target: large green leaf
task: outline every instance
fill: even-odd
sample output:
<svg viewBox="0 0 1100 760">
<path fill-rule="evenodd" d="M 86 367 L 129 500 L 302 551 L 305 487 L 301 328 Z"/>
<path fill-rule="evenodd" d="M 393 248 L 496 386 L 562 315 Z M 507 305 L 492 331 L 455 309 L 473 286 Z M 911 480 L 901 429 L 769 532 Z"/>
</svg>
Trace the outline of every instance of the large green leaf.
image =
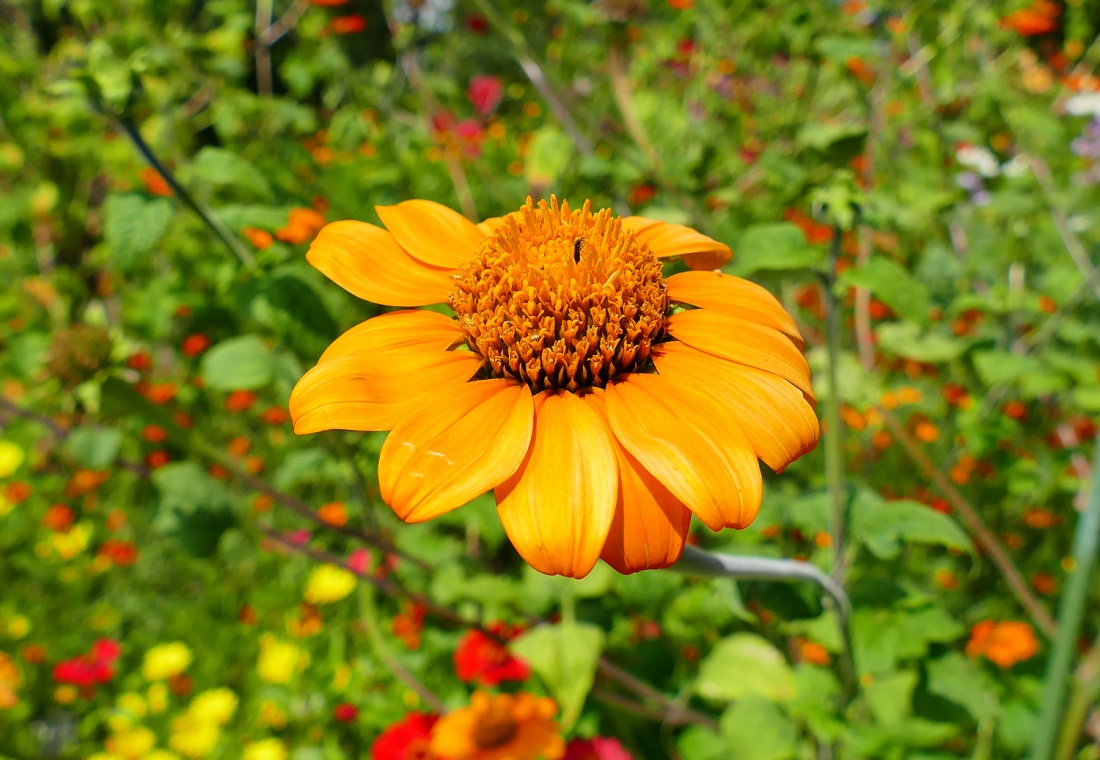
<svg viewBox="0 0 1100 760">
<path fill-rule="evenodd" d="M 812 268 L 822 263 L 824 259 L 824 250 L 807 244 L 799 227 L 787 222 L 752 225 L 746 229 L 735 247 L 735 257 L 728 268 L 730 272 L 740 276 L 746 276 L 761 270 L 792 270 Z"/>
<path fill-rule="evenodd" d="M 110 195 L 103 204 L 104 238 L 111 251 L 113 259 L 122 271 L 128 271 L 141 262 L 166 232 L 174 210 L 172 201 L 164 198 L 150 199 L 139 193 Z"/>
<path fill-rule="evenodd" d="M 275 371 L 275 363 L 270 351 L 259 337 L 254 335 L 246 335 L 224 341 L 214 346 L 202 357 L 201 372 L 206 386 L 214 390 L 243 390 L 260 388 L 270 382 Z"/>
<path fill-rule="evenodd" d="M 757 696 L 753 696 L 738 702 L 725 711 L 720 720 L 720 729 L 728 744 L 728 757 L 744 760 L 790 760 L 798 756 L 799 744 L 799 732 L 793 721 L 773 702 Z"/>
<path fill-rule="evenodd" d="M 757 696 L 776 702 L 785 702 L 795 698 L 797 689 L 794 674 L 781 653 L 769 641 L 757 635 L 748 633 L 737 633 L 723 639 L 714 646 L 701 664 L 695 687 L 698 694 L 714 700 L 731 701 Z"/>
<path fill-rule="evenodd" d="M 103 469 L 112 465 L 117 457 L 122 440 L 122 433 L 118 429 L 110 428 L 102 428 L 82 427 L 73 431 L 66 440 L 65 449 L 68 454 L 81 465 L 90 469 Z"/>
<path fill-rule="evenodd" d="M 852 506 L 852 536 L 863 544 L 876 556 L 882 559 L 891 559 L 898 556 L 904 544 L 913 543 L 941 545 L 949 548 L 972 551 L 972 544 L 968 536 L 950 517 L 919 502 L 907 500 L 887 501 L 868 492 L 860 492 Z"/>
<path fill-rule="evenodd" d="M 962 340 L 935 332 L 923 333 L 918 325 L 912 322 L 889 322 L 881 325 L 874 330 L 880 347 L 899 356 L 923 362 L 936 363 L 952 361 L 962 355 L 967 350 L 967 343 Z"/>
<path fill-rule="evenodd" d="M 982 722 L 995 718 L 1000 712 L 995 685 L 991 678 L 972 660 L 956 652 L 952 652 L 928 664 L 928 690 L 945 698 L 965 708 L 977 722 Z"/>
<path fill-rule="evenodd" d="M 510 647 L 513 652 L 527 661 L 556 699 L 562 711 L 562 724 L 567 729 L 571 728 L 579 716 L 586 698 L 592 687 L 598 662 L 605 644 L 605 634 L 599 627 L 584 623 L 563 623 L 556 625 L 539 625 L 511 643 Z"/>
<path fill-rule="evenodd" d="M 196 176 L 218 187 L 229 187 L 235 189 L 239 196 L 268 201 L 273 200 L 273 193 L 265 176 L 248 161 L 235 152 L 214 147 L 205 147 L 198 154 L 190 167 L 191 172 Z"/>
<path fill-rule="evenodd" d="M 903 267 L 890 259 L 874 256 L 861 266 L 845 271 L 839 279 L 840 286 L 845 288 L 854 286 L 865 288 L 876 298 L 884 303 L 905 319 L 915 322 L 923 323 L 927 321 L 929 306 L 929 294 L 926 286 L 917 280 Z"/>
</svg>

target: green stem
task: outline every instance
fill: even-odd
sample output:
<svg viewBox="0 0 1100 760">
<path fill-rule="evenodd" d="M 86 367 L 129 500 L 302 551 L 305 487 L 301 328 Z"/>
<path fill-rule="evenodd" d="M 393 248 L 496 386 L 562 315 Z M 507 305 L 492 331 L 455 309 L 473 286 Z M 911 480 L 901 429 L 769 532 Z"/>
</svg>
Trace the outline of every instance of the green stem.
<svg viewBox="0 0 1100 760">
<path fill-rule="evenodd" d="M 1031 751 L 1031 760 L 1050 760 L 1053 756 L 1055 738 L 1063 715 L 1062 705 L 1080 626 L 1088 598 L 1100 535 L 1100 434 L 1094 443 L 1095 449 L 1091 494 L 1085 510 L 1078 521 L 1074 544 L 1074 567 L 1060 601 L 1056 636 L 1048 665 L 1042 701 L 1042 708 Z"/>
<path fill-rule="evenodd" d="M 840 583 L 812 564 L 795 560 L 740 556 L 710 553 L 687 545 L 680 560 L 671 569 L 686 575 L 708 577 L 717 577 L 779 581 L 784 580 L 807 581 L 813 583 L 832 600 L 837 616 L 842 643 L 841 662 L 841 675 L 843 686 L 841 698 L 841 709 L 846 708 L 855 692 L 856 680 L 850 629 L 851 604 L 846 592 Z"/>
<path fill-rule="evenodd" d="M 842 233 L 840 227 L 835 225 L 832 243 L 829 252 L 825 277 L 826 285 L 826 332 L 828 365 L 827 369 L 829 393 L 825 401 L 825 415 L 826 429 L 824 437 L 827 486 L 831 514 L 830 531 L 834 561 L 832 575 L 842 585 L 844 576 L 845 506 L 843 496 L 844 466 L 843 461 L 843 432 L 839 413 L 840 399 L 838 372 L 840 345 L 840 327 L 839 310 L 835 290 L 837 261 L 839 256 Z"/>
<path fill-rule="evenodd" d="M 1100 637 L 1098 637 L 1078 667 L 1070 697 L 1064 714 L 1060 738 L 1054 756 L 1057 760 L 1072 760 L 1090 709 L 1100 695 Z"/>
<path fill-rule="evenodd" d="M 168 184 L 184 204 L 197 214 L 239 260 L 244 266 L 251 267 L 255 265 L 255 261 L 251 253 L 229 228 L 208 209 L 192 196 L 190 192 L 180 184 L 172 172 L 161 163 L 145 141 L 133 120 L 128 117 L 118 117 L 116 121 L 151 167 L 155 169 Z"/>
</svg>

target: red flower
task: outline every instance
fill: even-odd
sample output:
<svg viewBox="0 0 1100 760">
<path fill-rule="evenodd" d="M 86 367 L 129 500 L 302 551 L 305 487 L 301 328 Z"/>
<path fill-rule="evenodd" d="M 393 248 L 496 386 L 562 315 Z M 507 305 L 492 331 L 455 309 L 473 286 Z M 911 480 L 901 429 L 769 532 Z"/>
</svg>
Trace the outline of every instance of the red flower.
<svg viewBox="0 0 1100 760">
<path fill-rule="evenodd" d="M 186 355 L 190 357 L 195 357 L 207 350 L 211 344 L 210 340 L 205 334 L 196 333 L 185 338 L 181 345 L 181 351 Z"/>
<path fill-rule="evenodd" d="M 523 681 L 530 677 L 530 667 L 526 662 L 511 655 L 505 647 L 479 630 L 469 630 L 460 642 L 454 654 L 456 673 L 463 681 L 476 683 L 483 686 L 495 686 L 506 680 Z M 521 630 L 498 621 L 490 624 L 488 630 L 506 639 L 514 638 Z"/>
<path fill-rule="evenodd" d="M 376 739 L 371 748 L 371 760 L 429 760 L 435 756 L 430 752 L 429 746 L 432 728 L 438 719 L 438 716 L 416 712 L 410 712 L 400 721 L 391 725 Z"/>
<path fill-rule="evenodd" d="M 493 112 L 501 101 L 503 90 L 501 81 L 498 77 L 488 76 L 477 76 L 471 80 L 467 93 L 467 97 L 478 113 L 484 116 Z"/>
<path fill-rule="evenodd" d="M 93 646 L 90 652 L 58 663 L 54 668 L 53 675 L 55 681 L 86 688 L 111 681 L 114 676 L 114 664 L 122 652 L 118 642 L 108 639 L 100 639 Z"/>
<path fill-rule="evenodd" d="M 345 702 L 334 707 L 333 712 L 334 719 L 340 722 L 348 723 L 356 720 L 359 712 L 357 707 L 349 703 Z"/>
<path fill-rule="evenodd" d="M 98 555 L 105 557 L 119 567 L 127 567 L 132 565 L 136 562 L 139 552 L 136 546 L 131 542 L 118 539 L 107 539 L 100 546 L 98 550 Z"/>
<path fill-rule="evenodd" d="M 332 19 L 329 25 L 329 29 L 336 34 L 354 34 L 364 31 L 367 27 L 367 20 L 362 16 L 358 14 L 352 14 Z"/>
<path fill-rule="evenodd" d="M 426 612 L 425 608 L 417 604 L 406 601 L 403 605 L 402 612 L 395 616 L 392 621 L 392 630 L 395 636 L 401 640 L 405 647 L 411 650 L 418 649 L 420 644 L 420 634 L 423 628 L 423 619 Z"/>
<path fill-rule="evenodd" d="M 602 737 L 595 737 L 587 740 L 575 739 L 568 744 L 564 760 L 632 760 L 632 756 L 624 749 L 617 739 Z"/>
</svg>

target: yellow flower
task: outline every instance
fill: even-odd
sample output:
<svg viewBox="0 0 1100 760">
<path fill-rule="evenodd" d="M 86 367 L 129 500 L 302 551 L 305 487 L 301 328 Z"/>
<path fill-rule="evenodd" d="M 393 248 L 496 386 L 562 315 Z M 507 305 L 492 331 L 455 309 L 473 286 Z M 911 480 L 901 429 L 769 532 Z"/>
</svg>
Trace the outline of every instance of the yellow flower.
<svg viewBox="0 0 1100 760">
<path fill-rule="evenodd" d="M 30 631 L 32 627 L 28 618 L 23 615 L 15 615 L 8 621 L 7 628 L 8 634 L 11 638 L 20 639 L 27 635 Z"/>
<path fill-rule="evenodd" d="M 200 758 L 210 753 L 217 744 L 220 738 L 220 728 L 215 724 L 202 721 L 186 712 L 172 722 L 170 742 L 171 747 L 187 758 Z"/>
<path fill-rule="evenodd" d="M 330 564 L 324 564 L 314 568 L 309 577 L 304 597 L 309 604 L 322 604 L 334 602 L 347 597 L 355 588 L 357 580 L 354 574 L 347 570 Z"/>
<path fill-rule="evenodd" d="M 146 679 L 152 681 L 164 680 L 183 673 L 191 664 L 193 657 L 189 648 L 182 642 L 177 641 L 155 646 L 148 651 L 143 659 L 142 672 Z"/>
<path fill-rule="evenodd" d="M 49 540 L 50 544 L 55 552 L 64 559 L 71 559 L 85 550 L 92 536 L 92 526 L 86 522 L 80 522 L 75 525 L 66 533 L 51 533 Z"/>
<path fill-rule="evenodd" d="M 68 684 L 57 686 L 53 693 L 54 699 L 60 704 L 69 704 L 76 700 L 79 694 L 78 690 L 75 686 Z"/>
<path fill-rule="evenodd" d="M 145 699 L 139 694 L 132 692 L 127 692 L 119 696 L 116 703 L 119 708 L 137 719 L 145 716 L 147 712 L 147 705 Z"/>
<path fill-rule="evenodd" d="M 713 530 L 750 525 L 763 497 L 759 459 L 778 472 L 816 445 L 819 433 L 810 376 L 796 323 L 773 296 L 755 283 L 713 271 L 691 271 L 664 277 L 662 261 L 679 256 L 694 269 L 713 270 L 731 260 L 730 248 L 685 226 L 637 217 L 617 218 L 610 210 L 572 209 L 552 198 L 476 225 L 448 208 L 422 199 L 376 209 L 387 229 L 356 221 L 338 221 L 321 229 L 306 258 L 347 292 L 389 307 L 449 303 L 454 319 L 435 311 L 400 310 L 368 320 L 338 338 L 294 387 L 289 407 L 297 434 L 334 429 L 391 431 L 381 452 L 378 470 L 381 495 L 402 520 L 416 523 L 435 518 L 494 488 L 503 528 L 524 560 L 543 573 L 583 577 L 601 557 L 622 573 L 672 565 L 682 553 L 692 513 Z"/>
<path fill-rule="evenodd" d="M 156 683 L 151 685 L 147 693 L 148 704 L 150 712 L 157 714 L 164 712 L 167 708 L 168 704 L 168 690 L 165 684 L 161 683 Z"/>
<path fill-rule="evenodd" d="M 179 755 L 165 750 L 154 750 L 145 756 L 144 760 L 180 760 Z"/>
<path fill-rule="evenodd" d="M 191 714 L 201 721 L 224 725 L 230 720 L 238 705 L 238 696 L 227 688 L 219 688 L 204 691 L 196 696 L 192 701 L 188 709 Z"/>
<path fill-rule="evenodd" d="M 286 760 L 287 756 L 287 751 L 284 744 L 277 739 L 269 738 L 252 743 L 246 746 L 242 756 L 242 760 Z"/>
<path fill-rule="evenodd" d="M 564 755 L 565 745 L 557 725 L 552 719 L 556 712 L 556 706 L 550 698 L 539 698 L 527 693 L 490 695 L 483 692 L 474 692 L 469 707 L 456 710 L 440 718 L 433 728 L 430 746 L 432 754 L 452 760 L 556 760 Z"/>
<path fill-rule="evenodd" d="M 24 461 L 24 452 L 19 446 L 9 441 L 0 441 L 0 478 L 6 478 L 15 473 Z"/>
<path fill-rule="evenodd" d="M 296 646 L 292 643 L 279 640 L 269 634 L 265 634 L 261 639 L 261 649 L 258 664 L 258 671 L 261 678 L 270 683 L 277 683 L 282 684 L 289 683 L 295 672 L 306 664 L 307 656 Z"/>
<path fill-rule="evenodd" d="M 149 729 L 141 726 L 137 726 L 118 732 L 104 743 L 108 750 L 112 753 L 128 760 L 138 760 L 145 757 L 153 748 L 156 743 L 155 734 Z"/>
</svg>

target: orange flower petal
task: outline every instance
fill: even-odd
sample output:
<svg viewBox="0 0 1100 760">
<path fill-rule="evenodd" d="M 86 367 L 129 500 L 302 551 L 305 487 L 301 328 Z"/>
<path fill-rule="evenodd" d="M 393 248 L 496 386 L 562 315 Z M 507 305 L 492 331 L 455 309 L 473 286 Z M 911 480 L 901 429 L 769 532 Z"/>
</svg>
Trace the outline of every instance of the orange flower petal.
<svg viewBox="0 0 1100 760">
<path fill-rule="evenodd" d="M 540 572 L 580 578 L 588 574 L 599 557 L 614 515 L 617 492 L 616 462 L 611 433 L 605 420 L 590 406 L 571 393 L 545 391 L 535 396 L 535 422 L 531 446 L 517 472 L 496 489 L 498 510 L 504 529 L 517 550 L 530 565 Z"/>
<path fill-rule="evenodd" d="M 405 201 L 393 206 L 376 206 L 375 210 L 388 230 L 409 255 L 432 266 L 455 270 L 470 260 L 486 236 L 477 226 L 455 211 L 436 202 L 418 199 Z"/>
<path fill-rule="evenodd" d="M 506 220 L 507 216 L 506 216 L 488 218 L 477 224 L 477 228 L 487 236 L 491 235 L 496 229 L 498 227 Z"/>
<path fill-rule="evenodd" d="M 787 337 L 778 331 L 758 323 L 703 309 L 678 312 L 668 318 L 665 324 L 667 332 L 677 339 L 703 352 L 737 363 L 771 372 L 787 380 L 804 392 L 809 399 L 815 400 L 811 383 L 809 368 L 802 354 Z"/>
<path fill-rule="evenodd" d="M 423 397 L 418 413 L 406 418 L 393 429 L 381 450 L 378 471 L 382 499 L 406 522 L 417 523 L 436 517 L 495 487 L 514 474 L 524 459 L 530 444 L 534 415 L 531 392 L 528 387 L 509 380 L 490 378 L 447 388 Z"/>
<path fill-rule="evenodd" d="M 704 270 L 718 269 L 732 259 L 732 250 L 726 245 L 683 225 L 659 221 L 638 216 L 623 217 L 622 223 L 625 230 L 632 231 L 639 243 L 646 244 L 657 258 L 681 257 L 691 269 Z"/>
<path fill-rule="evenodd" d="M 793 319 L 772 294 L 762 287 L 748 280 L 718 272 L 695 271 L 675 274 L 666 279 L 668 299 L 673 302 L 692 305 L 701 308 L 757 322 L 780 331 L 792 339 L 799 348 L 804 347 L 804 341 Z"/>
<path fill-rule="evenodd" d="M 762 496 L 762 479 L 756 455 L 733 415 L 692 383 L 674 381 L 664 376 L 634 373 L 622 376 L 606 388 L 608 418 L 616 438 L 631 455 L 713 531 L 728 527 L 743 528 L 752 522 L 758 512 Z"/>
<path fill-rule="evenodd" d="M 820 435 L 819 423 L 810 405 L 801 391 L 774 374 L 714 357 L 679 342 L 665 342 L 654 347 L 653 360 L 660 375 L 679 382 L 698 385 L 732 413 L 759 458 L 778 473 L 796 459 L 814 448 Z"/>
<path fill-rule="evenodd" d="M 335 358 L 315 366 L 298 381 L 291 395 L 289 407 L 296 434 L 304 434 L 327 430 L 390 430 L 406 416 L 425 392 L 444 387 L 457 387 L 467 382 L 481 367 L 481 358 L 469 351 L 437 351 L 422 349 L 418 351 L 383 352 Z"/>
<path fill-rule="evenodd" d="M 349 329 L 335 340 L 320 357 L 318 364 L 340 357 L 359 355 L 377 351 L 390 351 L 425 350 L 444 351 L 462 341 L 462 331 L 454 320 L 437 312 L 414 310 L 405 310 L 385 314 L 369 319 Z"/>
<path fill-rule="evenodd" d="M 357 221 L 338 221 L 325 226 L 313 241 L 307 254 L 307 260 L 336 284 L 355 296 L 374 303 L 392 306 L 416 306 L 445 302 L 454 285 L 451 275 L 455 270 L 431 267 L 412 257 L 399 245 L 391 233 L 374 225 Z"/>
<path fill-rule="evenodd" d="M 691 512 L 614 439 L 619 477 L 618 498 L 612 523 L 601 557 L 618 572 L 628 574 L 643 570 L 669 567 L 680 558 L 690 525 Z M 595 408 L 606 419 L 606 402 L 602 390 L 581 396 L 584 401 Z"/>
</svg>

